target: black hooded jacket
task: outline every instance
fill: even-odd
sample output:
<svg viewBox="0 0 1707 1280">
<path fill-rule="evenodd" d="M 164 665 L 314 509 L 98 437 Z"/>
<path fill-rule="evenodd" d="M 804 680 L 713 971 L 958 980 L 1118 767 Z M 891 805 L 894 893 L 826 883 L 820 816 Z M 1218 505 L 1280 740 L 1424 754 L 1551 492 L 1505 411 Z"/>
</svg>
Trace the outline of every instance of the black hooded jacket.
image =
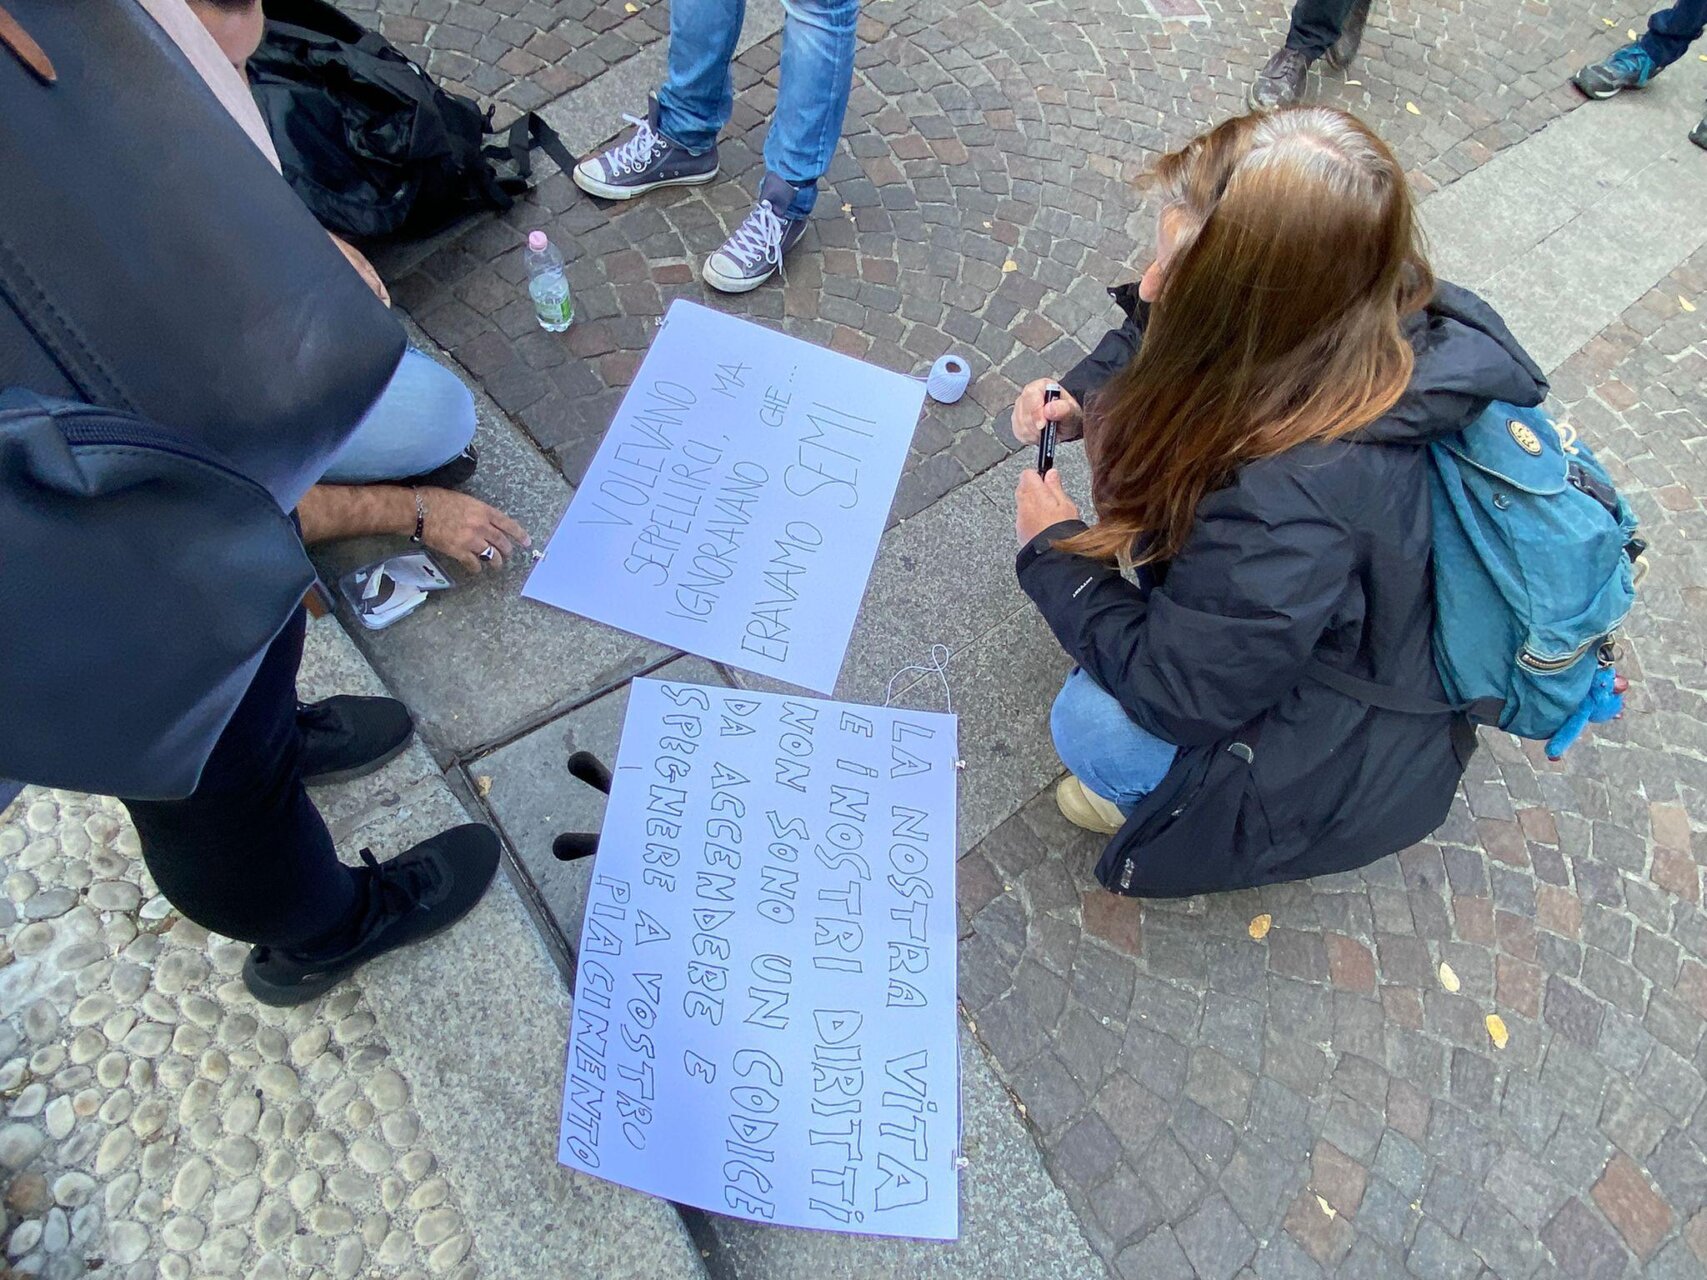
<svg viewBox="0 0 1707 1280">
<path fill-rule="evenodd" d="M 1301 878 L 1359 867 L 1426 837 L 1444 818 L 1476 738 L 1465 716 L 1404 714 L 1367 707 L 1308 677 L 1313 660 L 1364 678 L 1444 699 L 1433 664 L 1427 441 L 1462 428 L 1494 400 L 1534 406 L 1546 396 L 1545 378 L 1492 310 L 1470 292 L 1444 284 L 1407 330 L 1417 356 L 1410 388 L 1387 415 L 1344 441 L 1299 447 L 1242 468 L 1229 484 L 1203 498 L 1187 540 L 1147 597 L 1107 564 L 1052 549 L 1050 544 L 1085 527 L 1068 521 L 1047 530 L 1018 554 L 1018 577 L 1069 655 L 1147 731 L 1181 748 L 1167 777 L 1131 814 L 1098 863 L 1098 876 L 1109 889 L 1144 896 L 1179 896 Z M 1138 350 L 1146 315 L 1132 286 L 1111 291 L 1130 318 L 1061 382 L 1082 404 Z"/>
</svg>

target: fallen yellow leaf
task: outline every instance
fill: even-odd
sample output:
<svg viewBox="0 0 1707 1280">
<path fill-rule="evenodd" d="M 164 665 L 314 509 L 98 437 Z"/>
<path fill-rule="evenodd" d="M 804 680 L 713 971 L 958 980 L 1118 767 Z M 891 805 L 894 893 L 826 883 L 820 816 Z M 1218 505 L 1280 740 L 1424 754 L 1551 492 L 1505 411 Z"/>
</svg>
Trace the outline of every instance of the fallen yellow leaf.
<svg viewBox="0 0 1707 1280">
<path fill-rule="evenodd" d="M 1630 41 L 1634 42 L 1638 40 L 1638 35 L 1634 29 L 1627 29 L 1627 36 Z"/>
<path fill-rule="evenodd" d="M 1406 106 L 1406 110 L 1411 114 L 1420 116 L 1421 112 L 1414 102 L 1407 101 Z"/>
<path fill-rule="evenodd" d="M 1256 916 L 1252 919 L 1248 927 L 1249 936 L 1254 940 L 1261 940 L 1266 937 L 1272 925 L 1272 916 L 1266 912 Z"/>
<path fill-rule="evenodd" d="M 852 211 L 851 203 L 844 203 L 842 206 L 842 211 L 847 214 L 851 215 Z"/>
<path fill-rule="evenodd" d="M 636 13 L 639 11 L 638 6 L 632 3 L 625 4 L 625 11 L 630 14 Z"/>
<path fill-rule="evenodd" d="M 991 229 L 993 225 L 991 221 L 985 220 L 982 224 L 985 229 Z"/>
<path fill-rule="evenodd" d="M 1603 18 L 1602 20 L 1605 25 L 1609 27 L 1615 27 L 1615 21 L 1609 18 Z"/>
<path fill-rule="evenodd" d="M 1498 1014 L 1488 1014 L 1486 1020 L 1486 1025 L 1490 1038 L 1497 1049 L 1504 1049 L 1509 1041 L 1509 1033 L 1503 1020 Z"/>
<path fill-rule="evenodd" d="M 1362 80 L 1349 79 L 1344 82 L 1347 86 L 1362 86 Z"/>
<path fill-rule="evenodd" d="M 1003 273 L 1011 273 L 1018 270 L 1018 264 L 1011 258 L 1003 262 L 1001 269 Z"/>
<path fill-rule="evenodd" d="M 1695 312 L 1698 308 L 1689 299 L 1680 295 L 1679 302 L 1682 309 L 1687 312 Z"/>
<path fill-rule="evenodd" d="M 476 791 L 481 798 L 488 796 L 493 784 L 493 777 L 486 775 L 478 775 L 475 779 Z"/>
<path fill-rule="evenodd" d="M 1455 993 L 1460 990 L 1461 984 L 1459 979 L 1455 972 L 1449 964 L 1443 962 L 1439 965 L 1438 974 L 1439 980 L 1443 988 L 1449 992 Z"/>
<path fill-rule="evenodd" d="M 1337 1212 L 1331 1204 L 1324 1198 L 1318 1194 L 1314 1197 L 1324 1215 L 1331 1219 L 1337 1217 Z"/>
</svg>

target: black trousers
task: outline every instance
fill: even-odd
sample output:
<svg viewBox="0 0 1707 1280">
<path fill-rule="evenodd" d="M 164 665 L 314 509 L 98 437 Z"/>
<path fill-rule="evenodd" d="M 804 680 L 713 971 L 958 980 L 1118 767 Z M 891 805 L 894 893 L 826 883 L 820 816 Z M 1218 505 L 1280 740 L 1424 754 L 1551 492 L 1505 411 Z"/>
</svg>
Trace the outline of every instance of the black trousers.
<svg viewBox="0 0 1707 1280">
<path fill-rule="evenodd" d="M 1290 31 L 1286 40 L 1286 46 L 1304 54 L 1313 62 L 1322 57 L 1341 33 L 1346 20 L 1358 0 L 1296 0 L 1292 11 Z"/>
<path fill-rule="evenodd" d="M 296 720 L 296 682 L 306 629 L 306 613 L 300 610 L 268 650 L 249 690 L 216 745 L 194 794 L 177 801 L 124 801 L 138 831 L 146 866 L 163 894 L 187 918 L 217 933 L 251 943 L 292 946 L 333 935 L 348 920 L 356 905 L 355 879 L 336 857 L 331 836 L 302 783 L 299 768 L 301 740 Z"/>
</svg>

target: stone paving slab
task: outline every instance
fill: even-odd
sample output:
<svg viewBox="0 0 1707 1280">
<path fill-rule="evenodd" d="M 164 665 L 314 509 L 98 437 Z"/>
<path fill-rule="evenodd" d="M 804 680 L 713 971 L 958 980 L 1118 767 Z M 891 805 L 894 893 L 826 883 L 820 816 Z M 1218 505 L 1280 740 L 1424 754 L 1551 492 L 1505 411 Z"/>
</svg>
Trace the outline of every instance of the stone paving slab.
<svg viewBox="0 0 1707 1280">
<path fill-rule="evenodd" d="M 1061 1191 L 1055 1187 L 980 1046 L 962 1025 L 960 1038 L 963 1153 L 967 1164 L 961 1174 L 961 1237 L 949 1244 L 764 1227 L 737 1219 L 715 1218 L 719 1250 L 712 1263 L 717 1275 L 732 1277 L 811 1277 L 815 1280 L 1011 1280 L 1099 1280 L 1107 1273 L 1086 1243 Z"/>
<path fill-rule="evenodd" d="M 530 565 L 516 560 L 502 571 L 471 577 L 446 559 L 445 568 L 462 581 L 458 588 L 429 600 L 418 612 L 379 632 L 365 631 L 339 606 L 353 636 L 390 688 L 414 710 L 421 733 L 443 761 L 531 728 L 552 713 L 593 696 L 668 658 L 670 649 L 520 597 Z M 465 491 L 512 514 L 543 548 L 572 496 L 572 489 L 494 405 L 487 390 L 474 387 L 480 422 L 475 440 L 481 455 L 480 470 Z M 316 547 L 314 561 L 328 584 L 355 567 L 407 549 L 396 539 L 362 539 Z"/>
<path fill-rule="evenodd" d="M 1520 269 L 1536 247 L 1598 204 L 1612 200 L 1620 189 L 1636 187 L 1639 172 L 1677 151 L 1702 93 L 1686 76 L 1657 79 L 1648 90 L 1598 104 L 1557 121 L 1420 204 L 1434 267 L 1444 277 L 1479 289 L 1504 268 Z M 1606 326 L 1605 316 L 1581 321 L 1589 326 L 1577 341 L 1545 365 L 1554 366 Z M 1637 236 L 1621 235 L 1596 250 L 1600 256 Z M 1634 287 L 1643 290 L 1656 274 L 1652 272 Z M 1678 260 L 1675 256 L 1660 268 L 1661 272 Z"/>
<path fill-rule="evenodd" d="M 504 836 L 532 890 L 571 952 L 579 946 L 583 917 L 593 870 L 592 861 L 558 862 L 551 853 L 552 840 L 561 832 L 597 832 L 602 829 L 605 801 L 601 795 L 568 775 L 566 759 L 577 750 L 589 750 L 613 768 L 631 686 L 625 685 L 554 720 L 531 733 L 467 764 L 467 772 Z M 728 681 L 716 665 L 695 657 L 683 657 L 651 673 L 652 678 L 724 686 Z"/>
</svg>

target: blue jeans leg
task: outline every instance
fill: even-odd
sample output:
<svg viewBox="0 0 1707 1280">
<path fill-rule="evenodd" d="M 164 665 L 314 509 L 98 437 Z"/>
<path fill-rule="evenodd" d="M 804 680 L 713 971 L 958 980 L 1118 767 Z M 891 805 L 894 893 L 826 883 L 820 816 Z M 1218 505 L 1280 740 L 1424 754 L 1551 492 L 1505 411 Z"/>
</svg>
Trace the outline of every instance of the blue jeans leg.
<svg viewBox="0 0 1707 1280">
<path fill-rule="evenodd" d="M 801 190 L 787 213 L 792 217 L 803 217 L 811 211 L 817 196 L 816 184 L 828 170 L 838 143 L 851 88 L 860 0 L 783 0 L 786 15 L 777 100 L 764 149 L 766 169 Z"/>
<path fill-rule="evenodd" d="M 406 351 L 391 380 L 323 476 L 324 483 L 359 484 L 398 480 L 426 473 L 456 457 L 472 441 L 477 423 L 472 395 L 454 373 L 412 347 Z"/>
<path fill-rule="evenodd" d="M 1657 68 L 1663 68 L 1683 57 L 1692 43 L 1701 36 L 1707 25 L 1707 0 L 1680 0 L 1670 8 L 1655 13 L 1649 18 L 1648 30 L 1639 42 L 1654 61 Z"/>
<path fill-rule="evenodd" d="M 666 81 L 659 91 L 660 132 L 694 154 L 702 154 L 715 145 L 718 132 L 727 122 L 734 102 L 730 68 L 744 20 L 745 0 L 670 0 L 670 40 Z"/>
<path fill-rule="evenodd" d="M 1160 784 L 1173 762 L 1178 749 L 1138 726 L 1114 698 L 1099 687 L 1081 670 L 1075 670 L 1066 680 L 1051 709 L 1051 730 L 1058 755 L 1067 768 L 1090 790 L 1128 811 Z"/>
</svg>

